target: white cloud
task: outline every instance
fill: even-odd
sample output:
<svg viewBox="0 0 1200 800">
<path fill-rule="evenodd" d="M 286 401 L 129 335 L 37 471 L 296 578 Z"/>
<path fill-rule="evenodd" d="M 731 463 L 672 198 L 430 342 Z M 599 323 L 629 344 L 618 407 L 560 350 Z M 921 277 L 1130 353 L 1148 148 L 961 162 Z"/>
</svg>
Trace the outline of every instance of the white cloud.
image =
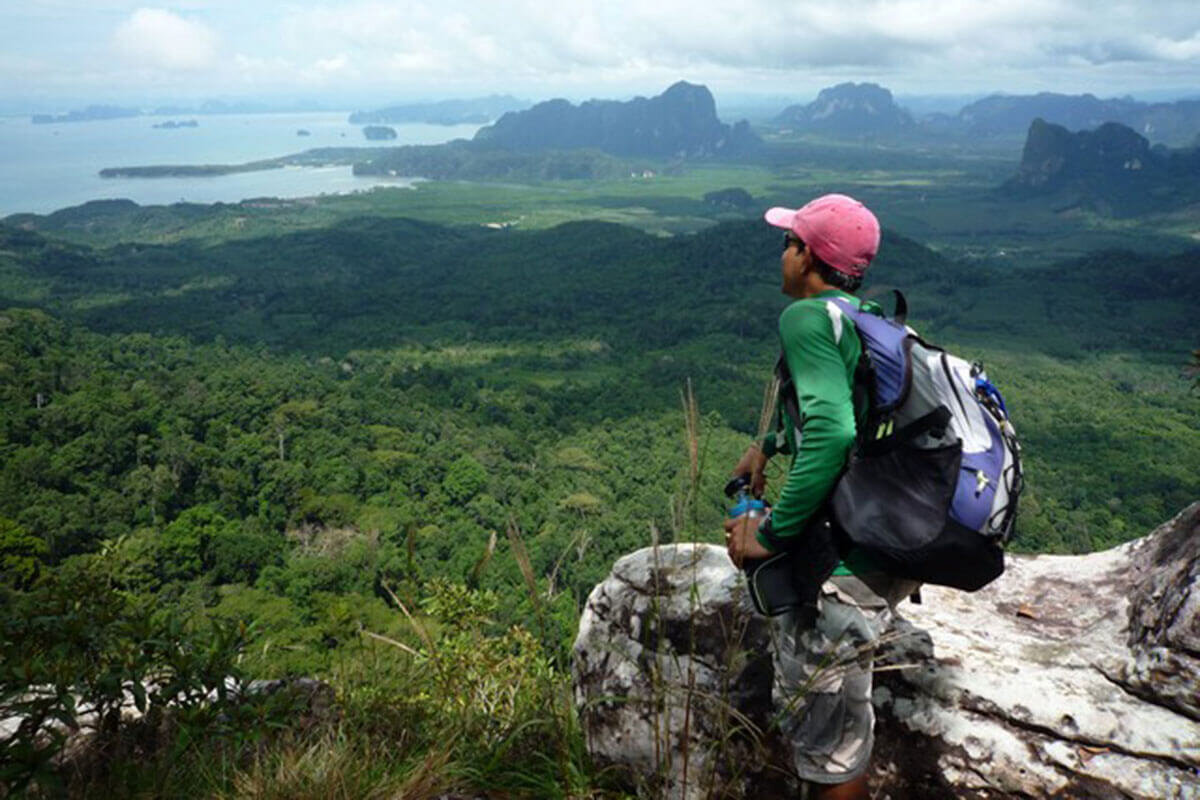
<svg viewBox="0 0 1200 800">
<path fill-rule="evenodd" d="M 163 9 L 139 8 L 118 27 L 113 37 L 113 43 L 119 53 L 141 66 L 172 71 L 192 71 L 205 69 L 215 65 L 217 58 L 217 37 L 214 31 L 203 23 L 185 18 Z"/>
<path fill-rule="evenodd" d="M 1184 39 L 1172 39 L 1168 37 L 1145 37 L 1144 44 L 1147 51 L 1157 60 L 1200 63 L 1200 29 L 1189 37 Z"/>
<path fill-rule="evenodd" d="M 340 54 L 330 58 L 319 59 L 313 63 L 312 70 L 318 74 L 333 76 L 341 74 L 346 75 L 354 74 L 355 72 L 348 57 L 344 54 Z"/>
<path fill-rule="evenodd" d="M 1200 86 L 1200 4 L 1193 0 L 1140 0 L 868 0 L 738 0 L 506 0 L 343 0 L 173 0 L 169 8 L 145 6 L 158 0 L 30 0 L 0 12 L 0 53 L 44 61 L 55 66 L 31 77 L 0 61 L 0 83 L 34 80 L 64 84 L 85 73 L 96 86 L 131 79 L 130 88 L 302 90 L 314 85 L 403 94 L 439 94 L 506 89 L 534 99 L 561 92 L 577 98 L 657 91 L 681 77 L 726 90 L 788 92 L 802 97 L 839 80 L 873 80 L 903 92 L 1053 89 L 1111 94 L 1143 88 Z M 121 19 L 111 39 L 95 38 L 96 29 L 109 29 Z M 124 57 L 113 64 L 113 50 Z"/>
<path fill-rule="evenodd" d="M 831 4 L 825 0 L 745 0 L 739 3 L 686 0 L 574 0 L 569 3 L 549 3 L 544 0 L 512 0 L 508 3 L 462 0 L 449 11 L 437 0 L 411 0 L 401 3 L 354 0 L 338 6 L 320 3 L 296 10 L 284 23 L 284 40 L 299 51 L 338 48 L 356 54 L 356 62 L 373 63 L 383 74 L 398 78 L 438 75 L 559 79 L 584 72 L 598 82 L 648 66 L 652 72 L 750 70 L 788 74 L 803 71 L 907 72 L 935 77 L 973 73 L 983 81 L 1000 69 L 1040 70 L 1087 61 L 1137 60 L 1196 61 L 1195 31 L 1200 27 L 1200 8 L 1193 2 L 1159 1 L 1151 14 L 1143 4 L 1118 0 L 1101 8 L 1086 0 L 846 0 Z"/>
</svg>

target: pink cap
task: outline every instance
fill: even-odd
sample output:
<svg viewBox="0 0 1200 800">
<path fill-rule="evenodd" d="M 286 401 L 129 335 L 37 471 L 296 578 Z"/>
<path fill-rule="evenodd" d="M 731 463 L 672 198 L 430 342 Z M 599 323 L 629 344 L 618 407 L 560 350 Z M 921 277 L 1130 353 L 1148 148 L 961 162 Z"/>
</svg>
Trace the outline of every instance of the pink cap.
<svg viewBox="0 0 1200 800">
<path fill-rule="evenodd" d="M 831 267 L 846 274 L 857 277 L 862 276 L 878 250 L 880 242 L 880 227 L 876 216 L 860 202 L 848 196 L 840 194 L 827 194 L 813 200 L 798 210 L 776 207 L 769 209 L 764 216 L 771 225 L 791 230 L 810 247 L 819 258 Z"/>
</svg>

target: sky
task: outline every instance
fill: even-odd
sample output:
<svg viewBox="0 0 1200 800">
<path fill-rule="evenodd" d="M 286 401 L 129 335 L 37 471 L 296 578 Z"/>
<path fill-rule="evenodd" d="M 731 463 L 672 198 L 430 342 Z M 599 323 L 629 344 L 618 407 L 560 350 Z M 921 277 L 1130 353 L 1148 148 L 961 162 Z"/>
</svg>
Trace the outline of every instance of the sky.
<svg viewBox="0 0 1200 800">
<path fill-rule="evenodd" d="M 0 0 L 0 105 L 13 110 L 64 110 L 84 102 L 146 104 L 222 99 L 315 99 L 338 108 L 397 101 L 510 93 L 529 100 L 654 95 L 679 78 L 708 85 L 715 95 L 811 99 L 821 88 L 845 81 L 873 81 L 900 95 L 973 95 L 1051 91 L 1117 96 L 1200 95 L 1200 1 L 1002 0 L 790 0 L 557 0 L 456 0 L 374 0 L 263 2 L 252 0 L 183 0 L 166 6 L 119 0 Z"/>
</svg>

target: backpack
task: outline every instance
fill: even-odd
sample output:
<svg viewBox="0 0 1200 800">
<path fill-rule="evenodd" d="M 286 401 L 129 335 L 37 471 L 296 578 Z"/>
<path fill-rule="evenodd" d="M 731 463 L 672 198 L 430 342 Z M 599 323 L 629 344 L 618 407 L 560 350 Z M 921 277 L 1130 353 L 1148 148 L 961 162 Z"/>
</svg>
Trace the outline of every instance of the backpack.
<svg viewBox="0 0 1200 800">
<path fill-rule="evenodd" d="M 854 323 L 863 347 L 855 380 L 856 407 L 868 409 L 848 463 L 831 496 L 828 509 L 842 552 L 856 548 L 891 575 L 975 592 L 1004 572 L 1003 548 L 1012 537 L 1019 497 L 1023 487 L 1020 447 L 1003 399 L 979 363 L 969 363 L 927 342 L 905 325 L 907 302 L 897 290 L 897 310 L 892 320 L 874 315 L 841 298 L 826 299 L 832 318 L 840 314 Z M 793 390 L 786 386 L 781 396 L 794 421 L 800 419 Z"/>
</svg>

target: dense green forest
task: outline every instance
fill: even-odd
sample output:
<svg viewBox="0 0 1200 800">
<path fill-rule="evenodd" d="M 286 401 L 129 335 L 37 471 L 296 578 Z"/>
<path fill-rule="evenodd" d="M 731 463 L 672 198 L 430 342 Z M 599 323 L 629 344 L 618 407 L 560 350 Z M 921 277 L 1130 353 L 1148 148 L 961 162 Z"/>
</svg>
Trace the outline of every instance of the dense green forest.
<svg viewBox="0 0 1200 800">
<path fill-rule="evenodd" d="M 363 216 L 319 228 L 259 237 L 86 245 L 7 225 L 0 233 L 0 590 L 4 604 L 4 708 L 21 707 L 33 686 L 86 687 L 101 706 L 147 676 L 169 674 L 197 696 L 235 678 L 317 675 L 335 683 L 350 730 L 321 751 L 363 795 L 426 780 L 435 788 L 480 787 L 539 796 L 562 795 L 604 782 L 586 771 L 563 677 L 579 607 L 618 556 L 656 540 L 719 540 L 724 475 L 753 433 L 776 346 L 778 236 L 761 222 L 729 222 L 669 239 L 619 225 L 586 221 L 528 232 Z M 1005 393 L 1026 450 L 1029 483 L 1015 547 L 1026 551 L 1084 552 L 1134 538 L 1200 495 L 1200 398 L 1184 371 L 1199 340 L 1200 250 L 1164 256 L 1105 250 L 1074 260 L 1012 270 L 953 262 L 911 240 L 888 232 L 866 291 L 905 290 L 917 330 L 984 364 Z M 217 703 L 179 720 L 188 741 L 156 749 L 131 732 L 101 766 L 83 767 L 67 788 L 91 795 L 182 794 L 199 779 L 210 793 L 237 792 L 310 752 L 269 703 L 236 712 L 258 714 L 229 745 L 231 705 Z M 49 793 L 57 774 L 45 746 L 4 752 L 2 781 L 35 778 Z M 67 703 L 65 689 L 37 705 L 46 722 Z M 161 709 L 171 695 L 165 689 L 143 703 Z"/>
</svg>

